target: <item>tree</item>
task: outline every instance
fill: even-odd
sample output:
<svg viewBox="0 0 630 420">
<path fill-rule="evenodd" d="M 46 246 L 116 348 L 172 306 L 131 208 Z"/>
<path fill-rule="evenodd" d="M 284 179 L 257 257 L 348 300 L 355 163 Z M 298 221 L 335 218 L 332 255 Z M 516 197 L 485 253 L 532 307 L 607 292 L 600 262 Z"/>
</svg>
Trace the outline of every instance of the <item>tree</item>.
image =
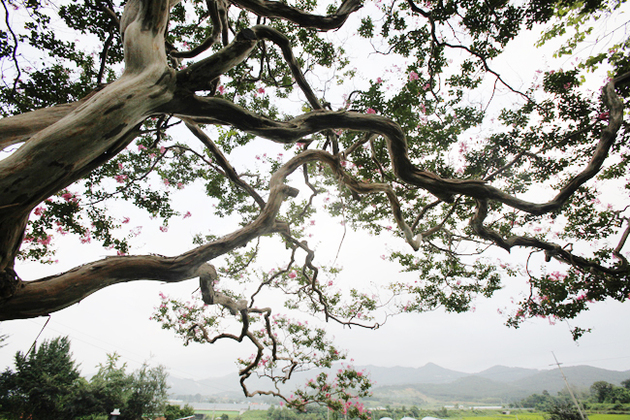
<svg viewBox="0 0 630 420">
<path fill-rule="evenodd" d="M 158 366 L 150 369 L 148 365 L 144 364 L 141 368 L 133 373 L 131 377 L 131 394 L 127 403 L 125 418 L 134 419 L 141 419 L 148 415 L 153 415 L 164 412 L 166 405 L 168 385 L 166 383 L 166 379 L 168 375 L 164 366 Z"/>
<path fill-rule="evenodd" d="M 622 1 L 571 2 L 401 1 L 365 5 L 365 15 L 358 0 L 323 5 L 308 1 L 288 3 L 263 0 L 199 1 L 133 0 L 73 1 L 51 10 L 39 2 L 5 1 L 5 11 L 27 21 L 23 29 L 9 26 L 0 33 L 0 57 L 13 74 L 3 72 L 0 142 L 5 149 L 17 144 L 0 163 L 0 319 L 28 318 L 60 310 L 109 285 L 141 279 L 174 282 L 198 278 L 201 294 L 189 304 L 166 296 L 154 317 L 188 341 L 247 340 L 256 350 L 252 358 L 240 361 L 243 393 L 281 395 L 276 389 L 249 391 L 245 380 L 255 372 L 280 384 L 302 367 L 329 367 L 344 357 L 325 336 L 325 330 L 281 315 L 262 300 L 269 293 L 284 295 L 285 306 L 351 326 L 379 327 L 373 311 L 418 312 L 444 307 L 448 311 L 467 311 L 475 295 L 490 296 L 507 281 L 526 279 L 529 291 L 507 321 L 512 327 L 533 316 L 569 321 L 595 301 L 629 299 L 628 265 L 624 248 L 629 229 L 627 215 L 627 120 L 623 118 L 629 77 L 628 39 L 620 38 L 567 68 L 541 70 L 537 80 L 519 90 L 493 67 L 506 48 L 525 30 L 548 25 L 538 44 L 557 38 L 563 40 L 557 56 L 573 55 L 593 30 L 592 25 L 621 15 Z M 326 212 L 352 228 L 401 238 L 412 250 L 383 255 L 419 277 L 418 282 L 385 284 L 386 297 L 373 297 L 356 288 L 340 288 L 337 267 L 316 266 L 310 241 L 316 212 Z M 177 213 L 170 198 L 174 190 L 201 182 L 217 216 L 239 216 L 238 227 L 223 237 L 200 234 L 191 249 L 177 256 L 133 255 L 133 240 L 125 235 L 126 216 L 108 213 L 107 200 L 128 201 L 161 221 L 164 234 Z M 314 400 L 353 415 L 364 414 L 355 397 L 368 393 L 369 384 L 364 374 L 348 368 L 335 375 L 318 377 L 285 401 L 297 409 Z M 54 235 L 76 234 L 81 242 L 99 241 L 115 255 L 31 282 L 18 276 L 20 258 L 52 262 Z M 348 25 L 386 63 L 395 63 L 362 86 L 332 89 L 311 84 L 326 77 L 340 83 L 357 75 L 344 52 L 326 33 Z M 286 264 L 270 268 L 256 258 L 270 235 L 286 248 Z M 280 145 L 278 150 L 234 166 L 230 153 L 238 148 L 254 149 L 258 138 Z M 499 262 L 483 253 L 492 247 L 508 251 L 523 247 L 531 252 L 520 269 L 512 260 Z M 494 96 L 513 94 L 513 100 L 493 122 L 484 118 Z M 42 58 L 34 64 L 19 53 L 23 48 L 37 49 Z M 59 36 L 71 32 L 86 34 L 89 46 Z M 288 184 L 301 172 L 303 190 Z M 234 319 L 241 324 L 235 334 L 224 322 Z M 189 138 L 171 131 L 176 124 L 186 128 Z M 572 333 L 578 338 L 585 330 L 577 326 Z M 66 26 L 57 32 L 51 22 Z M 485 132 L 472 140 L 473 130 Z"/>
<path fill-rule="evenodd" d="M 103 414 L 110 414 L 115 408 L 121 411 L 120 420 L 134 420 L 142 418 L 146 415 L 161 414 L 166 410 L 167 392 L 168 388 L 166 381 L 168 374 L 164 366 L 150 367 L 144 363 L 141 368 L 131 373 L 126 373 L 126 362 L 118 367 L 119 355 L 115 353 L 108 355 L 107 363 L 99 365 L 99 372 L 89 381 L 93 392 L 100 403 L 99 412 Z"/>
<path fill-rule="evenodd" d="M 100 403 L 100 410 L 102 413 L 109 414 L 115 409 L 120 409 L 124 407 L 130 395 L 132 377 L 126 373 L 126 362 L 118 367 L 118 361 L 120 356 L 115 353 L 107 355 L 107 361 L 103 364 L 99 364 L 97 374 L 91 378 L 90 383 L 93 391 Z"/>
<path fill-rule="evenodd" d="M 39 420 L 54 419 L 75 419 L 87 414 L 84 397 L 86 384 L 80 377 L 70 352 L 70 344 L 67 337 L 60 337 L 49 341 L 45 341 L 37 348 L 25 354 L 18 352 L 15 357 L 15 372 L 9 369 L 4 372 L 0 378 L 0 413 L 8 419 L 16 419 L 31 418 Z"/>
<path fill-rule="evenodd" d="M 591 385 L 590 389 L 591 393 L 595 399 L 597 403 L 602 403 L 606 402 L 609 398 L 613 390 L 614 385 L 609 383 L 605 381 L 597 381 Z"/>
<path fill-rule="evenodd" d="M 582 420 L 582 417 L 579 412 L 575 405 L 569 401 L 555 401 L 549 410 L 549 420 Z"/>
<path fill-rule="evenodd" d="M 194 415 L 194 408 L 187 404 L 182 407 L 168 404 L 164 410 L 164 417 L 168 420 L 174 420 Z"/>
</svg>

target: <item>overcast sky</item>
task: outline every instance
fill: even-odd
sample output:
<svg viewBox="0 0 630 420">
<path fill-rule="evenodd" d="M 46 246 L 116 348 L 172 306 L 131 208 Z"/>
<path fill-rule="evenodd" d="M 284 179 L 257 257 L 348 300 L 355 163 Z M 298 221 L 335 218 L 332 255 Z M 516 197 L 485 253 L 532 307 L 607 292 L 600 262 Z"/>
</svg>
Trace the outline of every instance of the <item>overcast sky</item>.
<svg viewBox="0 0 630 420">
<path fill-rule="evenodd" d="M 510 300 L 524 290 L 524 280 L 520 278 L 493 299 L 477 301 L 475 312 L 464 314 L 446 314 L 441 311 L 418 315 L 402 315 L 392 318 L 379 330 L 346 329 L 330 324 L 328 329 L 357 365 L 400 366 L 419 367 L 431 362 L 446 368 L 472 373 L 500 365 L 550 370 L 554 362 L 552 351 L 563 365 L 588 365 L 615 370 L 630 370 L 630 303 L 605 302 L 595 305 L 571 324 L 594 329 L 576 344 L 571 337 L 569 324 L 550 325 L 546 320 L 527 321 L 517 331 L 504 326 L 506 317 L 496 311 L 509 305 Z M 73 354 L 85 374 L 95 373 L 97 364 L 104 361 L 107 353 L 118 352 L 133 370 L 143 362 L 165 365 L 173 376 L 197 379 L 224 375 L 236 371 L 236 356 L 249 356 L 254 350 L 247 345 L 222 342 L 212 345 L 191 345 L 183 348 L 181 341 L 149 319 L 154 307 L 159 305 L 159 292 L 185 297 L 197 288 L 196 281 L 192 280 L 176 285 L 168 285 L 155 282 L 137 282 L 109 287 L 85 299 L 81 303 L 52 315 L 39 340 L 63 335 L 71 337 Z M 178 211 L 193 213 L 191 218 L 172 220 L 168 233 L 160 232 L 158 222 L 138 215 L 126 208 L 112 208 L 123 215 L 132 215 L 129 229 L 142 225 L 143 233 L 132 252 L 139 254 L 153 252 L 165 255 L 172 255 L 190 247 L 192 236 L 199 232 L 221 233 L 224 222 L 208 215 L 208 204 L 193 191 L 183 192 L 176 204 Z M 339 281 L 369 288 L 371 283 L 401 276 L 396 266 L 382 260 L 383 249 L 404 246 L 385 236 L 374 238 L 347 232 L 337 262 L 345 267 Z M 103 257 L 107 252 L 95 246 L 79 245 L 76 239 L 61 238 L 58 247 L 59 264 L 43 268 L 33 264 L 23 264 L 16 268 L 23 279 L 31 279 L 72 268 L 78 264 Z M 0 333 L 9 335 L 8 344 L 0 350 L 0 368 L 12 367 L 15 351 L 28 351 L 48 318 L 27 319 L 0 323 Z M 544 69 L 550 59 L 539 51 L 523 50 L 517 46 L 511 60 L 504 61 L 502 70 L 512 74 L 514 83 L 527 86 L 525 74 L 534 70 L 533 62 Z M 333 262 L 344 232 L 338 221 L 318 220 L 318 263 L 324 264 Z M 257 143 L 262 148 L 272 147 L 265 143 Z"/>
</svg>

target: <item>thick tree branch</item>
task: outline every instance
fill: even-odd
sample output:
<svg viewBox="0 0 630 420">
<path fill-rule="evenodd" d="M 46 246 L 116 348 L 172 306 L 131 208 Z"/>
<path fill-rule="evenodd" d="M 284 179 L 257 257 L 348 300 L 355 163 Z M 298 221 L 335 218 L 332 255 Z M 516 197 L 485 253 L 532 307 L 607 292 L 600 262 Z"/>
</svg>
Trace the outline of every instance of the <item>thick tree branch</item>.
<svg viewBox="0 0 630 420">
<path fill-rule="evenodd" d="M 182 58 L 193 58 L 207 50 L 219 41 L 224 29 L 228 26 L 227 17 L 228 3 L 224 0 L 207 0 L 207 4 L 212 24 L 212 34 L 202 43 L 196 47 L 188 51 L 175 51 L 170 53 L 171 57 Z"/>
<path fill-rule="evenodd" d="M 214 156 L 217 163 L 224 171 L 230 181 L 245 191 L 254 199 L 262 210 L 266 204 L 263 199 L 251 186 L 241 179 L 222 152 L 206 134 L 201 130 L 197 124 L 185 121 L 187 127 L 204 145 L 212 154 Z"/>
<path fill-rule="evenodd" d="M 66 104 L 62 104 L 0 119 L 0 150 L 3 150 L 11 145 L 27 141 L 36 133 L 44 129 L 57 122 L 78 108 L 96 93 L 96 90 L 81 100 Z"/>
<path fill-rule="evenodd" d="M 274 232 L 280 232 L 287 228 L 284 224 L 276 222 L 275 218 L 283 201 L 289 196 L 296 196 L 298 191 L 284 184 L 284 178 L 288 173 L 286 169 L 275 173 L 270 182 L 270 191 L 267 204 L 258 217 L 250 224 L 218 240 L 201 246 L 175 257 L 146 256 L 112 257 L 79 267 L 66 273 L 34 281 L 22 282 L 15 294 L 0 307 L 0 320 L 34 317 L 44 315 L 67 307 L 103 288 L 113 284 L 137 280 L 155 280 L 171 282 L 182 281 L 196 276 L 197 269 L 206 262 L 246 244 L 251 240 L 261 235 Z"/>
<path fill-rule="evenodd" d="M 336 112 L 320 111 L 304 114 L 288 121 L 275 121 L 259 116 L 228 101 L 218 98 L 201 98 L 187 95 L 177 98 L 165 108 L 165 112 L 180 113 L 204 123 L 206 117 L 211 122 L 231 125 L 241 130 L 281 143 L 292 143 L 308 135 L 328 129 L 347 129 L 379 133 L 386 139 L 395 175 L 404 182 L 423 188 L 442 200 L 451 202 L 454 195 L 459 194 L 479 199 L 495 200 L 514 208 L 537 215 L 556 210 L 562 206 L 579 187 L 598 173 L 614 141 L 621 124 L 623 109 L 621 101 L 614 91 L 616 78 L 605 87 L 606 101 L 610 110 L 610 120 L 607 128 L 603 130 L 599 143 L 588 165 L 565 185 L 551 201 L 539 204 L 523 200 L 508 194 L 480 180 L 443 179 L 435 174 L 418 168 L 409 159 L 406 138 L 400 127 L 389 119 L 376 115 L 365 115 L 352 112 Z"/>
<path fill-rule="evenodd" d="M 327 16 L 313 15 L 287 5 L 279 1 L 257 0 L 231 0 L 231 2 L 237 6 L 251 11 L 259 16 L 274 18 L 278 18 L 290 21 L 304 27 L 314 28 L 322 30 L 329 30 L 336 29 L 342 26 L 350 14 L 362 7 L 361 0 L 344 0 L 334 15 Z"/>
<path fill-rule="evenodd" d="M 499 233 L 491 229 L 483 224 L 488 212 L 488 205 L 487 200 L 477 200 L 476 212 L 470 223 L 475 233 L 481 237 L 490 241 L 509 252 L 513 247 L 518 246 L 533 248 L 544 251 L 548 262 L 552 258 L 556 259 L 571 266 L 575 267 L 584 272 L 592 272 L 593 270 L 605 274 L 624 274 L 630 272 L 630 267 L 626 259 L 617 252 L 614 254 L 621 260 L 621 264 L 614 267 L 606 267 L 594 261 L 573 254 L 568 250 L 556 244 L 525 236 L 512 236 L 504 239 Z"/>
</svg>

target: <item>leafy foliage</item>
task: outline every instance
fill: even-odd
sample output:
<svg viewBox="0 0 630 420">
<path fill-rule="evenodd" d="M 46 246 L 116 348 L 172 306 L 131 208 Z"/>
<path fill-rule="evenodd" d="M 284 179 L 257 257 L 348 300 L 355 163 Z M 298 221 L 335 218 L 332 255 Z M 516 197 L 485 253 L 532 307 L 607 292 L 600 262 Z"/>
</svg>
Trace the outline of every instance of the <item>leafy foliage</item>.
<svg viewBox="0 0 630 420">
<path fill-rule="evenodd" d="M 86 414 L 85 407 L 81 405 L 81 388 L 85 386 L 85 381 L 81 378 L 69 351 L 70 343 L 67 337 L 62 337 L 43 342 L 39 347 L 26 354 L 19 352 L 15 355 L 15 371 L 7 369 L 0 378 L 0 412 L 8 419 L 20 419 L 26 416 L 39 419 L 74 419 Z"/>
<path fill-rule="evenodd" d="M 125 373 L 125 365 L 117 367 L 118 354 L 108 355 L 108 362 L 99 366 L 99 371 L 89 382 L 81 377 L 70 352 L 70 343 L 67 337 L 60 337 L 42 343 L 39 347 L 26 354 L 18 352 L 15 357 L 15 372 L 7 368 L 0 378 L 0 413 L 8 419 L 21 419 L 27 416 L 37 419 L 86 419 L 101 415 L 108 415 L 116 408 L 121 410 L 120 418 L 134 420 L 143 418 L 148 414 L 163 413 L 166 406 L 167 390 L 165 369 L 161 366 L 150 368 L 146 365 L 131 374 Z"/>
<path fill-rule="evenodd" d="M 109 414 L 115 409 L 120 409 L 120 418 L 133 420 L 143 418 L 147 415 L 152 415 L 165 412 L 166 408 L 166 401 L 168 397 L 166 379 L 168 375 L 164 367 L 160 366 L 150 368 L 147 364 L 143 364 L 141 368 L 131 373 L 126 373 L 126 364 L 118 365 L 119 356 L 115 353 L 109 355 L 106 363 L 99 365 L 98 373 L 90 379 L 90 387 L 96 398 L 100 403 L 99 412 Z"/>
</svg>

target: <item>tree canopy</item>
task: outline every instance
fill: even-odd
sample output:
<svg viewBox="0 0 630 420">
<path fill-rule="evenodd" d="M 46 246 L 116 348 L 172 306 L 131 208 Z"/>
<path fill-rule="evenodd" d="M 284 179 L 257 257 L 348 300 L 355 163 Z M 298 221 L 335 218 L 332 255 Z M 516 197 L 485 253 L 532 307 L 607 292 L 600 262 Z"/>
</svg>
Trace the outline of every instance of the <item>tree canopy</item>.
<svg viewBox="0 0 630 420">
<path fill-rule="evenodd" d="M 132 373 L 127 373 L 125 364 L 118 366 L 118 354 L 109 354 L 107 362 L 98 366 L 99 370 L 89 381 L 81 377 L 70 350 L 70 340 L 66 337 L 59 337 L 51 340 L 46 340 L 38 347 L 33 346 L 26 355 L 19 351 L 15 356 L 15 372 L 8 368 L 0 377 L 0 413 L 7 419 L 22 419 L 26 417 L 40 420 L 51 419 L 92 419 L 96 417 L 107 417 L 115 409 L 119 409 L 121 420 L 136 420 L 163 413 L 190 413 L 190 407 L 180 410 L 175 407 L 167 409 L 167 398 L 166 371 L 163 366 L 150 367 L 146 364 Z"/>
<path fill-rule="evenodd" d="M 245 0 L 172 1 L 160 0 L 80 0 L 50 4 L 33 1 L 3 0 L 7 26 L 0 33 L 2 67 L 0 141 L 4 152 L 0 165 L 0 320 L 34 317 L 60 310 L 111 284 L 140 280 L 175 282 L 198 278 L 200 290 L 193 301 L 183 302 L 166 295 L 153 317 L 188 342 L 249 341 L 256 350 L 240 369 L 244 393 L 281 395 L 278 389 L 249 391 L 245 380 L 255 372 L 279 384 L 301 367 L 327 367 L 344 357 L 320 328 L 283 314 L 293 309 L 351 326 L 378 327 L 377 313 L 421 312 L 441 307 L 454 312 L 468 311 L 475 296 L 490 296 L 508 282 L 526 281 L 530 292 L 515 307 L 507 322 L 514 327 L 527 318 L 571 319 L 597 301 L 630 299 L 626 242 L 628 234 L 627 127 L 624 110 L 629 81 L 628 39 L 615 30 L 625 3 L 621 1 L 408 1 L 340 2 Z M 413 284 L 394 280 L 374 297 L 346 280 L 336 267 L 318 264 L 311 236 L 324 235 L 314 225 L 320 212 L 337 218 L 348 228 L 397 237 L 409 246 L 382 255 L 419 277 Z M 238 221 L 231 232 L 220 237 L 200 232 L 188 250 L 176 256 L 138 255 L 132 246 L 141 229 L 128 227 L 129 217 L 115 212 L 112 202 L 128 202 L 160 221 L 167 242 L 170 220 L 191 215 L 179 212 L 172 199 L 178 189 L 202 187 L 206 214 Z M 285 401 L 298 409 L 313 400 L 360 415 L 364 410 L 353 398 L 365 394 L 370 385 L 363 374 L 348 367 L 334 376 L 323 373 Z M 59 274 L 26 281 L 19 277 L 19 261 L 54 262 L 55 239 L 66 234 L 76 235 L 78 244 L 99 241 L 112 255 Z M 555 43 L 563 67 L 544 67 L 517 85 L 494 67 L 519 36 L 529 39 L 528 48 Z M 286 263 L 271 268 L 258 258 L 263 246 L 286 250 Z M 529 252 L 522 260 L 490 250 Z M 576 339 L 585 331 L 578 326 L 572 331 Z M 268 296 L 282 295 L 281 305 Z M 590 54 L 579 55 L 588 42 Z"/>
<path fill-rule="evenodd" d="M 38 419 L 70 419 L 82 414 L 74 403 L 78 396 L 81 383 L 80 375 L 69 351 L 70 342 L 64 337 L 42 343 L 37 349 L 33 349 L 27 354 L 18 352 L 15 357 L 15 373 L 8 368 L 0 377 L 0 412 L 9 419 L 21 419 L 26 414 Z"/>
</svg>

